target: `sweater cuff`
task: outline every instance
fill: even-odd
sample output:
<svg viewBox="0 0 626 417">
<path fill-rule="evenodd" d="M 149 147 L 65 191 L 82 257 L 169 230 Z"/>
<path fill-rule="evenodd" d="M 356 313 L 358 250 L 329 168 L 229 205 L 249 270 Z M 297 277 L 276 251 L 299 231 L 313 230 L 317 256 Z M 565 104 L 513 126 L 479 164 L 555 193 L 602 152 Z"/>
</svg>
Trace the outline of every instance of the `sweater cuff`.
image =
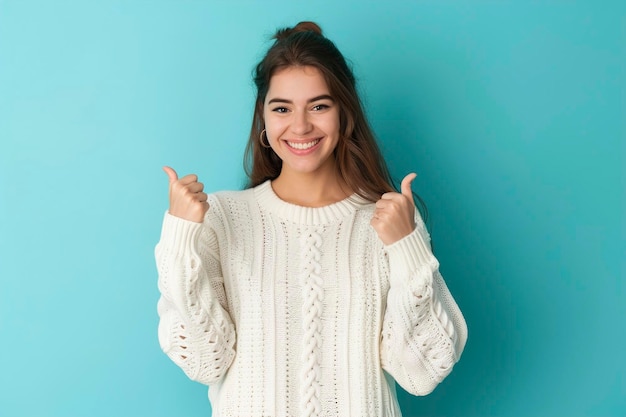
<svg viewBox="0 0 626 417">
<path fill-rule="evenodd" d="M 177 257 L 185 253 L 195 253 L 196 244 L 199 236 L 202 230 L 203 224 L 183 219 L 172 215 L 166 212 L 164 216 L 160 240 L 160 245 L 166 247 Z"/>
<path fill-rule="evenodd" d="M 413 232 L 398 241 L 391 244 L 385 247 L 389 257 L 390 271 L 390 285 L 408 285 L 412 277 L 416 277 L 427 282 L 420 282 L 420 284 L 431 284 L 433 274 L 439 267 L 439 263 L 432 253 L 428 245 L 424 240 L 417 227 Z"/>
</svg>

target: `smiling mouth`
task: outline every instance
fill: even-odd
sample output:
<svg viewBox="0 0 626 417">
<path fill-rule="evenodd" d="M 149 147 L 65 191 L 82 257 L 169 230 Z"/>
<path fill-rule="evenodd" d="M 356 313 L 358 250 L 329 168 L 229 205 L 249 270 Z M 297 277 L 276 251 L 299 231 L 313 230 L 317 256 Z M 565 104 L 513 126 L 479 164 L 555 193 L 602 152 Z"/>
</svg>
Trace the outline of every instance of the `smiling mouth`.
<svg viewBox="0 0 626 417">
<path fill-rule="evenodd" d="M 309 142 L 292 142 L 286 141 L 289 147 L 299 150 L 305 150 L 309 149 L 313 147 L 319 143 L 321 139 L 316 139 Z"/>
</svg>

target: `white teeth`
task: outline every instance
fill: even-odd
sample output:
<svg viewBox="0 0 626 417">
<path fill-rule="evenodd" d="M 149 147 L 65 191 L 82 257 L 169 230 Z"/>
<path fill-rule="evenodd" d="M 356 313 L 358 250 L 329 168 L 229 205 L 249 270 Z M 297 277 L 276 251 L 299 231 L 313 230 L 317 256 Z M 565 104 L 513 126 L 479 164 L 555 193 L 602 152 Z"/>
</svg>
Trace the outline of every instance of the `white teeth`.
<svg viewBox="0 0 626 417">
<path fill-rule="evenodd" d="M 305 150 L 310 148 L 314 146 L 318 143 L 319 143 L 320 139 L 317 139 L 307 143 L 287 142 L 289 146 L 295 149 L 301 150 Z"/>
</svg>

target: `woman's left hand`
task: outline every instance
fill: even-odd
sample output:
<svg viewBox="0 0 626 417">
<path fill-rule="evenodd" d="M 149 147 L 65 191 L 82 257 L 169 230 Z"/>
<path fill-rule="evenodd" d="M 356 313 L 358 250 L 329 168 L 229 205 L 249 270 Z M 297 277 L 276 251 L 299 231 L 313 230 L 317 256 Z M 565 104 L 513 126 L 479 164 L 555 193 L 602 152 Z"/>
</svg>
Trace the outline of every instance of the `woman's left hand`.
<svg viewBox="0 0 626 417">
<path fill-rule="evenodd" d="M 372 227 L 374 228 L 382 242 L 386 245 L 392 244 L 410 234 L 416 227 L 414 218 L 415 208 L 411 187 L 411 182 L 418 176 L 414 173 L 410 173 L 402 179 L 401 188 L 401 193 L 393 192 L 386 193 L 381 196 L 381 199 L 376 202 L 376 207 L 371 222 Z"/>
</svg>

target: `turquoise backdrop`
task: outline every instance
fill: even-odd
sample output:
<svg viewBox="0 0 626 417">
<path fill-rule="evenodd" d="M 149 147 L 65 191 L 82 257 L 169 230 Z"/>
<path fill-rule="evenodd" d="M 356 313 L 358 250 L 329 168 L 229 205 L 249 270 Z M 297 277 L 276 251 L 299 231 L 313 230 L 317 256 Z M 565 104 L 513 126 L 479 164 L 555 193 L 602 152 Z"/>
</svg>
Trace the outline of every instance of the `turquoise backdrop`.
<svg viewBox="0 0 626 417">
<path fill-rule="evenodd" d="M 275 28 L 315 19 L 353 63 L 370 117 L 396 178 L 414 170 L 420 175 L 413 185 L 429 205 L 435 247 L 446 280 L 467 319 L 470 341 L 455 371 L 429 397 L 417 398 L 400 393 L 405 416 L 626 416 L 624 295 L 625 239 L 626 2 L 368 1 L 265 2 L 241 1 L 0 1 L 0 416 L 30 416 L 210 416 L 205 386 L 189 381 L 158 347 L 156 303 L 158 298 L 153 252 L 167 205 L 167 179 L 160 166 L 168 163 L 183 174 L 196 172 L 211 191 L 240 188 L 244 180 L 241 159 L 251 119 L 253 93 L 251 72 Z"/>
</svg>

